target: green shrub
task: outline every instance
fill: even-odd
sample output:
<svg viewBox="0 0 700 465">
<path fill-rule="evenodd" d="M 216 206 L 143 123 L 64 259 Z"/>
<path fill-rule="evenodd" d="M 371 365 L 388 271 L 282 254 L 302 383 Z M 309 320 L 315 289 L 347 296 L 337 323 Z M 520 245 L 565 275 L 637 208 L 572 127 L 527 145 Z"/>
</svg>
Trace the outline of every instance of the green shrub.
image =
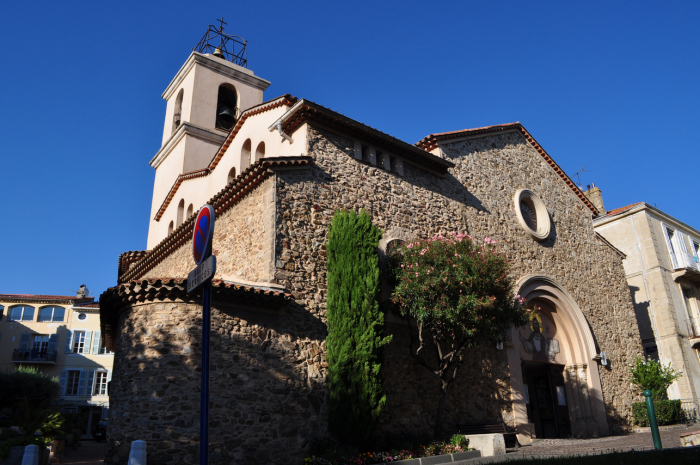
<svg viewBox="0 0 700 465">
<path fill-rule="evenodd" d="M 465 435 L 461 434 L 454 434 L 451 438 L 449 444 L 453 446 L 465 446 L 468 444 L 468 440 L 466 439 Z"/>
<path fill-rule="evenodd" d="M 45 447 L 51 442 L 44 437 L 38 436 L 22 436 L 16 438 L 10 439 L 5 441 L 0 444 L 0 458 L 6 458 L 9 456 L 10 448 L 16 446 L 38 445 L 40 448 Z"/>
<path fill-rule="evenodd" d="M 680 400 L 654 400 L 654 409 L 658 425 L 665 425 L 678 423 L 681 419 L 682 412 Z M 646 406 L 646 402 L 636 402 L 632 404 L 634 424 L 640 426 L 649 426 L 649 420 Z"/>
</svg>

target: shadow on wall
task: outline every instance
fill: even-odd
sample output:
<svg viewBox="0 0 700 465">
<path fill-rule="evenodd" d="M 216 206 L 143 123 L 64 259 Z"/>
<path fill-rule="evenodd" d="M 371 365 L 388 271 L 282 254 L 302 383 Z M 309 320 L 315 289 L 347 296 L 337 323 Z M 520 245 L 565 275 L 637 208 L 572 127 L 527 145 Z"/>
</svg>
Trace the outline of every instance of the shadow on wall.
<svg viewBox="0 0 700 465">
<path fill-rule="evenodd" d="M 434 373 L 430 372 L 411 357 L 408 349 L 410 342 L 408 324 L 389 323 L 386 330 L 393 335 L 394 339 L 385 350 L 383 373 L 387 404 L 381 418 L 379 433 L 384 441 L 396 444 L 431 438 L 434 431 L 441 381 Z M 511 393 L 506 354 L 493 348 L 482 346 L 465 351 L 463 363 L 458 370 L 456 380 L 449 386 L 442 432 L 447 437 L 458 432 L 458 423 L 482 423 L 502 420 L 512 426 L 513 421 Z M 428 344 L 425 349 L 428 360 L 434 353 L 434 348 Z"/>
<path fill-rule="evenodd" d="M 640 335 L 642 342 L 654 338 L 654 333 L 649 311 L 650 305 L 649 301 L 638 302 L 635 298 L 636 294 L 642 289 L 636 286 L 628 285 L 634 307 L 635 316 Z"/>
<path fill-rule="evenodd" d="M 325 324 L 294 302 L 285 310 L 267 312 L 263 309 L 242 308 L 231 302 L 217 301 L 215 294 L 213 300 L 210 347 L 210 455 L 212 464 L 247 463 L 289 463 L 302 460 L 302 452 L 314 438 L 327 435 L 325 377 L 325 358 L 321 354 L 326 334 Z M 200 401 L 201 344 L 201 308 L 195 303 L 155 302 L 136 306 L 122 316 L 112 392 L 112 412 L 107 459 L 111 463 L 127 463 L 129 443 L 137 438 L 148 442 L 150 464 L 187 464 L 196 462 L 198 454 Z"/>
</svg>

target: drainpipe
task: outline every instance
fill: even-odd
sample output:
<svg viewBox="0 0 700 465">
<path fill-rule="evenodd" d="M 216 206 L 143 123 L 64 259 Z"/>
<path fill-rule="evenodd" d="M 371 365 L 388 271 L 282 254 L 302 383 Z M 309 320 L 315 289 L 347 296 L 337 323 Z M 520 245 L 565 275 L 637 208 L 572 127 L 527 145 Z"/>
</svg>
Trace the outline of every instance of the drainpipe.
<svg viewBox="0 0 700 465">
<path fill-rule="evenodd" d="M 285 139 L 290 142 L 290 145 L 293 141 L 293 140 L 290 136 L 283 132 L 282 127 L 282 123 L 283 122 L 279 121 L 276 123 L 276 127 L 280 135 Z M 272 128 L 271 131 L 275 129 L 273 128 Z"/>
</svg>

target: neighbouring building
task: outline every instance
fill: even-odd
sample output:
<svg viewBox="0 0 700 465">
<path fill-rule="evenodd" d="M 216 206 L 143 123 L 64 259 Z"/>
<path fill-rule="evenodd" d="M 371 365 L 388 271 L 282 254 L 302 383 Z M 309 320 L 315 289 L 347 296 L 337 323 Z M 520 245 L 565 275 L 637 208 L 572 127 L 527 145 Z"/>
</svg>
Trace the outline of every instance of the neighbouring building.
<svg viewBox="0 0 700 465">
<path fill-rule="evenodd" d="M 627 255 L 623 262 L 628 285 L 634 302 L 635 314 L 645 355 L 683 372 L 683 376 L 670 386 L 667 393 L 670 398 L 698 402 L 700 392 L 700 231 L 646 203 L 641 202 L 609 211 L 594 220 L 594 229 Z"/>
<path fill-rule="evenodd" d="M 308 100 L 285 95 L 265 101 L 262 92 L 270 84 L 245 68 L 245 61 L 200 43 L 162 95 L 167 105 L 162 147 L 150 162 L 156 172 L 146 250 L 126 252 L 119 257 L 118 283 L 99 298 L 107 347 L 116 351 L 106 463 L 126 463 L 131 440 L 147 440 L 150 464 L 195 464 L 198 454 L 201 317 L 200 296 L 186 294 L 186 276 L 194 268 L 190 243 L 195 213 L 208 202 L 217 212 L 213 249 L 218 262 L 212 297 L 210 448 L 212 463 L 299 463 L 311 443 L 328 435 L 325 347 L 326 264 L 325 243 L 331 217 L 337 209 L 366 210 L 383 233 L 380 255 L 394 242 L 456 231 L 497 240 L 497 248 L 509 258 L 518 293 L 537 309 L 527 326 L 512 329 L 503 346 L 470 350 L 448 397 L 443 430 L 456 433 L 457 423 L 503 420 L 525 443 L 536 437 L 600 436 L 631 429 L 631 404 L 636 398 L 627 366 L 643 351 L 622 263 L 625 255 L 593 230 L 597 209 L 520 123 L 429 135 L 412 145 Z M 387 400 L 378 435 L 420 435 L 433 431 L 440 381 L 408 356 L 408 326 L 396 315 L 388 313 L 386 331 L 395 337 L 385 351 L 384 374 Z"/>
<path fill-rule="evenodd" d="M 100 419 L 107 418 L 109 409 L 108 384 L 112 377 L 113 354 L 104 347 L 100 326 L 99 304 L 85 294 L 85 289 L 82 285 L 76 296 L 9 294 L 0 294 L 0 370 L 12 371 L 21 366 L 31 366 L 59 379 L 60 399 L 59 404 L 62 410 L 79 414 L 80 424 L 84 435 L 90 435 L 93 427 Z"/>
</svg>

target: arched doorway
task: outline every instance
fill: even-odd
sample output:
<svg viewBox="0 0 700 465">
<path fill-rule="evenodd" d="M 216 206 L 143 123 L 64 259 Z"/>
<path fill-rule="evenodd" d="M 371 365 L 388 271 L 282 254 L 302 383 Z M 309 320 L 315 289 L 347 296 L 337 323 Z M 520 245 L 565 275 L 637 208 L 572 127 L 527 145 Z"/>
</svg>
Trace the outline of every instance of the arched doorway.
<svg viewBox="0 0 700 465">
<path fill-rule="evenodd" d="M 608 435 L 609 431 L 598 369 L 598 355 L 593 335 L 583 313 L 569 293 L 553 279 L 546 276 L 530 275 L 520 279 L 516 287 L 521 297 L 527 299 L 527 307 L 531 310 L 528 323 L 522 327 L 511 329 L 507 346 L 513 397 L 513 413 L 520 441 L 528 442 L 533 438 L 568 437 L 595 437 Z"/>
</svg>

